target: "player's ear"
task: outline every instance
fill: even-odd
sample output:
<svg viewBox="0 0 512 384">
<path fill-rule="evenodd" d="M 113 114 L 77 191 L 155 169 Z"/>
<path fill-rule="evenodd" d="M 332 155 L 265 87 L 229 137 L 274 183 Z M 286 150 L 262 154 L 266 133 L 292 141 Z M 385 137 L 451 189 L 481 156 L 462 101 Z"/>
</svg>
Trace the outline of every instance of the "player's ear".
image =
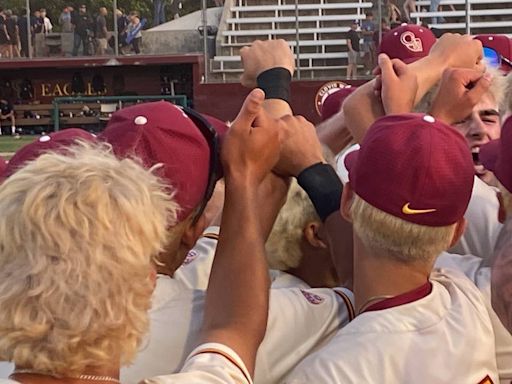
<svg viewBox="0 0 512 384">
<path fill-rule="evenodd" d="M 456 244 L 460 239 L 464 233 L 465 230 L 467 225 L 467 222 L 465 218 L 461 218 L 456 224 L 452 239 L 450 244 L 450 248 Z"/>
<path fill-rule="evenodd" d="M 303 231 L 304 237 L 306 240 L 312 247 L 317 248 L 327 249 L 327 245 L 322 239 L 319 234 L 322 226 L 321 222 L 317 221 L 312 221 L 307 223 Z"/>
<path fill-rule="evenodd" d="M 349 182 L 344 186 L 341 201 L 341 214 L 344 219 L 350 223 L 352 223 L 351 212 L 351 208 L 354 197 L 354 193 Z"/>
<path fill-rule="evenodd" d="M 505 205 L 502 194 L 499 190 L 497 193 L 497 197 L 499 202 L 498 219 L 499 222 L 503 224 L 506 220 L 507 216 L 507 213 Z"/>
<path fill-rule="evenodd" d="M 203 212 L 200 217 L 195 220 L 191 220 L 187 225 L 185 229 L 181 239 L 181 243 L 186 246 L 187 249 L 190 249 L 194 247 L 197 241 L 200 237 L 206 228 L 206 218 Z"/>
</svg>

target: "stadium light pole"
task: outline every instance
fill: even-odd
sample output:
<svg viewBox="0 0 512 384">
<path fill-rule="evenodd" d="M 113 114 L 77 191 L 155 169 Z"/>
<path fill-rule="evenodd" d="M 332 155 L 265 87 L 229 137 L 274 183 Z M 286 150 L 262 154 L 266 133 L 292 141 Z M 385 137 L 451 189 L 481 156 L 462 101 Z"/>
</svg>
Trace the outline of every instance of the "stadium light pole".
<svg viewBox="0 0 512 384">
<path fill-rule="evenodd" d="M 209 78 L 208 69 L 208 64 L 209 60 L 208 53 L 208 37 L 207 32 L 208 34 L 207 27 L 208 22 L 207 17 L 207 0 L 202 0 L 202 16 L 203 32 L 203 36 L 204 70 L 204 82 L 208 84 L 208 76 Z"/>
<path fill-rule="evenodd" d="M 117 4 L 117 0 L 113 0 L 113 5 L 114 25 L 114 41 L 115 45 L 114 50 L 115 57 L 119 55 L 119 35 L 117 19 L 117 8 L 118 8 Z"/>
<path fill-rule="evenodd" d="M 27 23 L 28 45 L 28 56 L 31 60 L 33 56 L 32 49 L 32 42 L 31 23 L 30 21 L 31 19 L 30 0 L 26 0 Z"/>
</svg>

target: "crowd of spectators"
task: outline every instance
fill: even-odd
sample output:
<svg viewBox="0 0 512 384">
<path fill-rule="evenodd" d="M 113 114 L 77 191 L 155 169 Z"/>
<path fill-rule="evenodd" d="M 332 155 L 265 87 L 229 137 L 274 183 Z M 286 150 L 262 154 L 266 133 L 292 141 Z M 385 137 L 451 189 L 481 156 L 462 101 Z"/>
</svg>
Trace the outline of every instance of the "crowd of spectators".
<svg viewBox="0 0 512 384">
<path fill-rule="evenodd" d="M 15 58 L 35 56 L 46 56 L 50 54 L 49 41 L 54 30 L 54 26 L 45 9 L 35 10 L 28 20 L 26 9 L 22 9 L 20 16 L 16 15 L 9 9 L 0 8 L 0 58 Z M 56 22 L 61 35 L 70 34 L 72 38 L 72 48 L 70 53 L 73 57 L 79 54 L 86 56 L 93 55 L 103 55 L 114 50 L 115 44 L 113 33 L 109 29 L 109 12 L 106 7 L 101 7 L 92 15 L 88 11 L 85 4 L 81 4 L 75 9 L 71 6 L 64 7 Z M 146 19 L 140 17 L 139 11 L 131 11 L 128 16 L 119 8 L 116 12 L 116 21 L 118 29 L 119 53 L 126 54 L 133 52 L 137 54 L 141 53 L 142 36 L 141 31 L 146 23 Z M 61 41 L 59 54 L 63 55 Z M 29 42 L 31 38 L 31 49 Z"/>
</svg>

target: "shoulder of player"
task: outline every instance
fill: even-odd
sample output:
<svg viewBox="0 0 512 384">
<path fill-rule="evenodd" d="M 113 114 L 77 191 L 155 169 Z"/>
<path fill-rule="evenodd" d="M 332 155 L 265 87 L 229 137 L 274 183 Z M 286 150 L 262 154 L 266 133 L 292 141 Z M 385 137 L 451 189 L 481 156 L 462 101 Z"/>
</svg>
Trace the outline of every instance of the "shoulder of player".
<svg viewBox="0 0 512 384">
<path fill-rule="evenodd" d="M 204 302 L 205 294 L 203 290 L 190 289 L 178 280 L 165 275 L 158 274 L 155 289 L 152 298 L 152 307 L 150 312 L 156 311 L 168 306 L 176 307 L 177 306 L 192 306 Z"/>
</svg>

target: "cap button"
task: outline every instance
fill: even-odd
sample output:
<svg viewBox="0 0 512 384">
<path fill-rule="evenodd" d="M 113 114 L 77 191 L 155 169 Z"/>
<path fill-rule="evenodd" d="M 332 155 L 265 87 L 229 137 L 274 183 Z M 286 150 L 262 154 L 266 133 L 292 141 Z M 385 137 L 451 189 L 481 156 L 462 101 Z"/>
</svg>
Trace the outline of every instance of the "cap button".
<svg viewBox="0 0 512 384">
<path fill-rule="evenodd" d="M 51 140 L 51 137 L 47 135 L 45 135 L 41 137 L 39 139 L 40 142 L 47 142 Z"/>
<path fill-rule="evenodd" d="M 138 116 L 134 119 L 134 123 L 137 125 L 143 125 L 147 124 L 148 119 L 144 116 Z"/>
<path fill-rule="evenodd" d="M 429 123 L 435 123 L 435 118 L 433 116 L 429 115 L 425 115 L 423 118 L 423 120 Z"/>
</svg>

